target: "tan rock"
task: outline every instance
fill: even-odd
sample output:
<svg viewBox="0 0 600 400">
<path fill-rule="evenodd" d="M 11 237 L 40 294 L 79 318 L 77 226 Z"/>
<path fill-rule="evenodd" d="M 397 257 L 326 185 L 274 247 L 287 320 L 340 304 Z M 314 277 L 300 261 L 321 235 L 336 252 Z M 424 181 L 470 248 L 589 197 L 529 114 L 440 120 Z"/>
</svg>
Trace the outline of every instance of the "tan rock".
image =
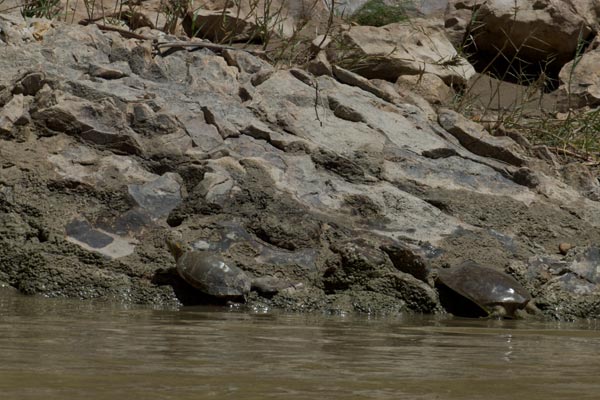
<svg viewBox="0 0 600 400">
<path fill-rule="evenodd" d="M 360 26 L 354 26 L 342 35 L 342 44 L 336 55 L 338 64 L 345 66 L 366 77 L 394 81 L 401 75 L 416 75 L 424 73 L 430 73 L 438 76 L 449 85 L 463 85 L 476 72 L 473 68 L 465 59 L 460 56 L 447 38 L 441 25 L 435 20 L 412 19 L 409 23 L 394 23 L 382 27 Z"/>
<path fill-rule="evenodd" d="M 455 94 L 453 90 L 445 84 L 441 78 L 433 74 L 426 73 L 421 75 L 404 75 L 399 77 L 396 83 L 400 90 L 407 89 L 417 93 L 427 100 L 429 102 L 433 104 L 446 104 Z"/>
<path fill-rule="evenodd" d="M 566 255 L 569 251 L 570 250 L 575 247 L 573 244 L 563 242 L 559 244 L 559 253 L 563 255 Z"/>
<path fill-rule="evenodd" d="M 457 48 L 461 48 L 465 40 L 465 35 L 469 28 L 471 20 L 471 15 L 472 13 L 470 9 L 459 9 L 454 11 L 445 17 L 444 26 L 446 30 L 446 34 L 451 43 Z"/>
<path fill-rule="evenodd" d="M 563 181 L 576 190 L 583 196 L 595 201 L 600 201 L 600 182 L 597 175 L 592 172 L 589 167 L 583 163 L 575 162 L 560 167 L 559 171 Z"/>
<path fill-rule="evenodd" d="M 195 36 L 208 39 L 213 42 L 235 42 L 248 41 L 254 39 L 257 31 L 256 26 L 242 18 L 238 18 L 234 12 L 229 10 L 224 12 L 220 11 L 199 10 L 195 11 L 188 11 L 182 22 L 182 25 L 186 34 L 191 37 Z"/>
<path fill-rule="evenodd" d="M 390 96 L 388 92 L 381 90 L 376 86 L 372 84 L 369 80 L 359 75 L 340 67 L 333 65 L 333 71 L 334 77 L 339 81 L 348 85 L 358 87 L 365 91 L 369 92 L 382 99 L 392 103 L 394 102 L 396 96 Z"/>
<path fill-rule="evenodd" d="M 460 31 L 460 24 L 469 21 L 465 27 L 467 40 L 472 40 L 478 52 L 496 54 L 501 51 L 505 59 L 512 60 L 517 53 L 520 59 L 528 62 L 544 60 L 553 57 L 560 66 L 571 58 L 581 40 L 587 40 L 597 28 L 597 2 L 592 0 L 478 0 L 472 1 L 450 0 L 445 19 L 448 28 Z M 472 18 L 465 18 L 469 13 Z"/>
<path fill-rule="evenodd" d="M 333 72 L 332 71 L 332 67 L 327 58 L 325 52 L 319 52 L 314 59 L 309 62 L 307 66 L 307 70 L 311 73 L 317 76 L 325 75 L 332 76 Z"/>
<path fill-rule="evenodd" d="M 559 100 L 561 109 L 566 110 L 570 108 L 579 108 L 587 106 L 593 107 L 600 104 L 600 71 L 597 66 L 600 65 L 600 50 L 596 49 L 584 54 L 579 58 L 568 63 L 561 69 L 559 76 L 561 84 L 558 90 Z"/>
<path fill-rule="evenodd" d="M 14 96 L 11 100 L 0 109 L 0 134 L 10 134 L 12 131 L 16 122 L 21 118 L 22 118 L 25 111 L 24 108 L 24 96 L 20 94 Z"/>
<path fill-rule="evenodd" d="M 428 120 L 433 121 L 437 121 L 437 113 L 431 104 L 419 94 L 409 90 L 405 90 L 400 88 L 396 85 L 384 80 L 376 79 L 371 79 L 370 83 L 386 94 L 387 98 L 392 99 L 394 104 L 407 104 L 414 105 L 424 113 Z"/>
<path fill-rule="evenodd" d="M 313 23 L 320 20 L 325 21 L 328 17 L 328 10 L 323 2 L 311 0 L 303 0 L 291 2 L 284 0 L 243 0 L 235 2 L 225 2 L 221 0 L 207 0 L 195 10 L 189 10 L 182 22 L 185 31 L 188 36 L 198 36 L 217 42 L 258 40 L 267 41 L 272 36 L 283 38 L 290 38 L 295 31 L 309 22 Z"/>
</svg>

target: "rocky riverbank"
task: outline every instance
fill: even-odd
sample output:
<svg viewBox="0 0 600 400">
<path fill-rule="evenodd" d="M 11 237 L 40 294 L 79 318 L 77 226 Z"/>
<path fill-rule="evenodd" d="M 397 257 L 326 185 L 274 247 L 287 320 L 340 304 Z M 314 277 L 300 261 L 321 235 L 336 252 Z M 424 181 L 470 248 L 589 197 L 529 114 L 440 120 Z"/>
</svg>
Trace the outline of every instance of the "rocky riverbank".
<svg viewBox="0 0 600 400">
<path fill-rule="evenodd" d="M 273 276 L 294 283 L 293 287 L 268 298 L 253 291 L 247 298 L 247 306 L 339 312 L 442 312 L 444 308 L 432 281 L 436 269 L 456 266 L 466 259 L 511 274 L 529 290 L 538 308 L 547 316 L 566 319 L 600 317 L 600 182 L 585 162 L 562 164 L 543 146 L 533 146 L 518 133 L 487 129 L 453 110 L 433 104 L 430 96 L 391 82 L 411 68 L 404 54 L 388 61 L 378 60 L 379 69 L 348 70 L 331 56 L 318 75 L 301 68 L 276 68 L 260 57 L 241 50 L 177 49 L 157 51 L 156 43 L 86 26 L 43 22 L 21 22 L 0 17 L 0 51 L 0 280 L 27 294 L 101 299 L 160 305 L 206 302 L 170 271 L 175 266 L 163 239 L 174 232 L 195 249 L 219 252 L 224 259 L 254 277 Z M 464 84 L 475 72 L 466 61 L 446 67 L 427 62 L 426 77 L 453 87 Z M 404 28 L 392 25 L 383 31 L 362 27 L 345 36 L 368 56 L 370 35 L 401 37 Z M 431 55 L 421 46 L 406 49 L 416 68 Z M 452 46 L 436 48 L 455 58 Z M 427 37 L 445 34 L 435 26 Z"/>
</svg>

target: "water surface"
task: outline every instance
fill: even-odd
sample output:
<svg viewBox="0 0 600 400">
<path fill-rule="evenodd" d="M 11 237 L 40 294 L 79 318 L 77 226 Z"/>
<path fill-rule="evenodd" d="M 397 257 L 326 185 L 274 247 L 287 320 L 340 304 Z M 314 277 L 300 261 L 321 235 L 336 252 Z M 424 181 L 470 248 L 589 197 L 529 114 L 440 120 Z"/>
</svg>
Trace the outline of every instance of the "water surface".
<svg viewBox="0 0 600 400">
<path fill-rule="evenodd" d="M 184 308 L 180 310 L 161 310 L 96 303 L 14 296 L 0 289 L 0 387 L 1 399 L 247 399 L 484 399 L 600 399 L 600 324 L 593 322 L 575 324 L 514 321 L 494 321 L 423 317 L 381 318 L 283 314 L 204 308 Z"/>
</svg>

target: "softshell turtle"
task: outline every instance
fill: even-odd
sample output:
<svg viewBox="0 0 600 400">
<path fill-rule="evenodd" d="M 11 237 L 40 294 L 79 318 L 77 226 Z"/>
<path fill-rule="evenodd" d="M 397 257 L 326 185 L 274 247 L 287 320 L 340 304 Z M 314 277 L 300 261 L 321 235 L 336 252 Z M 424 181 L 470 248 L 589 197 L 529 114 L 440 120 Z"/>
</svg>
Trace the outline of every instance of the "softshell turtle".
<svg viewBox="0 0 600 400">
<path fill-rule="evenodd" d="M 250 292 L 251 286 L 251 281 L 247 274 L 239 268 L 233 265 L 229 265 L 216 253 L 209 251 L 188 251 L 182 242 L 167 237 L 166 242 L 169 250 L 175 259 L 177 272 L 187 283 L 204 293 L 215 297 L 226 298 L 244 297 Z"/>
<path fill-rule="evenodd" d="M 447 310 L 457 315 L 466 316 L 474 316 L 485 315 L 510 318 L 515 317 L 515 312 L 526 307 L 532 298 L 525 288 L 511 276 L 488 267 L 483 267 L 472 261 L 467 261 L 458 266 L 447 269 L 442 269 L 438 271 L 437 281 L 438 285 L 443 285 L 440 292 L 440 299 Z M 470 301 L 466 301 L 455 296 L 449 296 L 448 292 L 444 292 L 444 287 Z M 486 313 L 474 313 L 473 303 Z"/>
</svg>

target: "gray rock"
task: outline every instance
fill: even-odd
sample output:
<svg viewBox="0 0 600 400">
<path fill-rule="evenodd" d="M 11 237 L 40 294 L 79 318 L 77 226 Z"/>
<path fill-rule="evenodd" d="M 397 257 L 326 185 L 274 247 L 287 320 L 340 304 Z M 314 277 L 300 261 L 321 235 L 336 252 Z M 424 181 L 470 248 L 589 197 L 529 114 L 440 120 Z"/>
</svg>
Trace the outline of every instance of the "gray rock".
<svg viewBox="0 0 600 400">
<path fill-rule="evenodd" d="M 32 118 L 45 129 L 45 134 L 51 134 L 64 133 L 78 138 L 83 142 L 102 148 L 108 148 L 122 154 L 139 154 L 143 152 L 141 144 L 136 134 L 127 124 L 125 116 L 114 101 L 107 99 L 98 103 L 93 103 L 62 92 L 58 91 L 52 93 L 45 104 L 38 102 L 36 109 L 32 114 Z"/>
<path fill-rule="evenodd" d="M 223 55 L 228 64 L 228 65 L 237 67 L 239 71 L 248 74 L 254 74 L 260 71 L 272 71 L 273 67 L 267 62 L 245 51 L 231 50 L 223 50 Z"/>
<path fill-rule="evenodd" d="M 151 217 L 156 218 L 164 217 L 169 214 L 172 210 L 180 204 L 182 199 L 180 183 L 181 179 L 178 174 L 172 173 L 167 173 L 150 182 L 140 185 L 133 184 L 128 186 L 128 191 L 139 207 L 146 211 Z"/>
<path fill-rule="evenodd" d="M 66 237 L 67 241 L 76 244 L 86 250 L 98 253 L 109 259 L 115 259 L 124 257 L 132 254 L 135 248 L 131 238 L 122 237 L 108 233 L 94 226 L 84 219 L 74 219 L 66 224 L 65 229 Z"/>
<path fill-rule="evenodd" d="M 128 64 L 122 61 L 118 61 L 120 62 L 110 64 L 106 66 L 90 64 L 89 69 L 89 74 L 94 77 L 111 80 L 114 79 L 119 79 L 130 75 L 131 73 L 130 69 Z"/>
<path fill-rule="evenodd" d="M 525 164 L 525 158 L 519 152 L 517 144 L 511 139 L 507 137 L 495 137 L 486 132 L 485 129 L 476 123 L 451 110 L 445 109 L 439 111 L 438 119 L 441 126 L 447 131 L 456 137 L 465 148 L 474 153 L 481 156 L 488 157 L 503 161 L 516 166 L 521 166 Z"/>
</svg>

